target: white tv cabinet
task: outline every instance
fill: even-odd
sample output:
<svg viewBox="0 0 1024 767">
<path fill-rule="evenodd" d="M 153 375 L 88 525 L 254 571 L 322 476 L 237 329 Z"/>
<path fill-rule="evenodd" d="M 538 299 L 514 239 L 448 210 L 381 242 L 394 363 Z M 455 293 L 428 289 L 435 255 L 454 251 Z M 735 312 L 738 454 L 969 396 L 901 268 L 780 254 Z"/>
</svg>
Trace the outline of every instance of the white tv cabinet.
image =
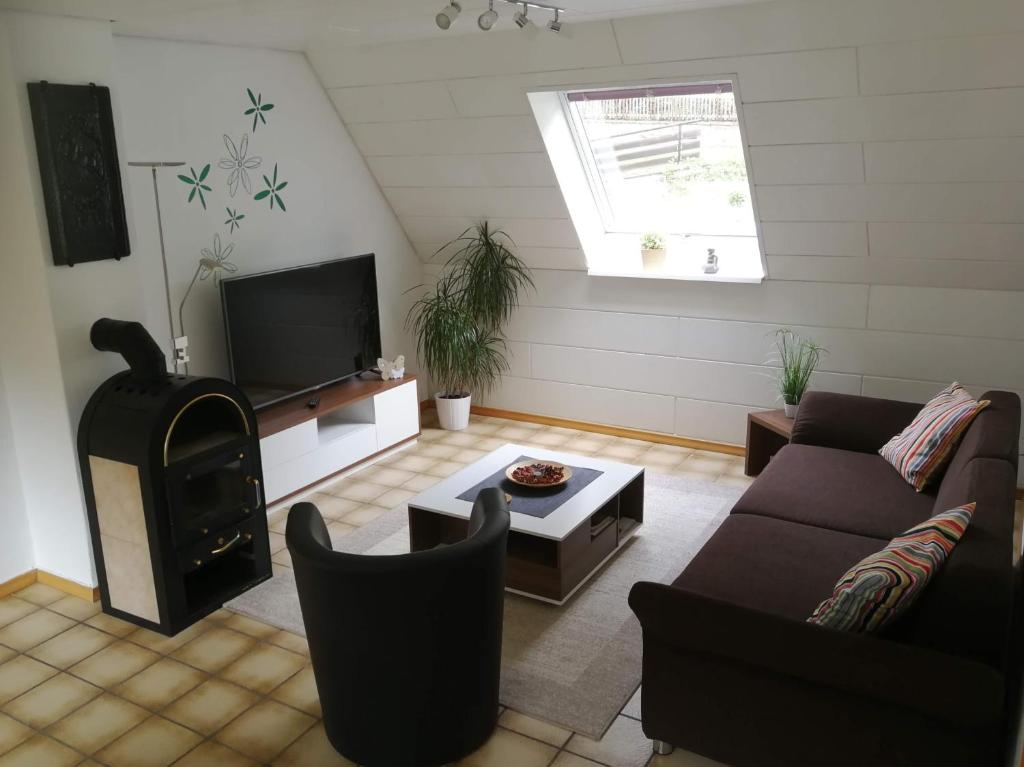
<svg viewBox="0 0 1024 767">
<path fill-rule="evenodd" d="M 266 501 L 267 507 L 404 444 L 414 442 L 420 433 L 419 407 L 415 377 L 408 375 L 405 379 L 387 381 L 353 378 L 300 397 L 270 406 L 257 413 Z"/>
</svg>

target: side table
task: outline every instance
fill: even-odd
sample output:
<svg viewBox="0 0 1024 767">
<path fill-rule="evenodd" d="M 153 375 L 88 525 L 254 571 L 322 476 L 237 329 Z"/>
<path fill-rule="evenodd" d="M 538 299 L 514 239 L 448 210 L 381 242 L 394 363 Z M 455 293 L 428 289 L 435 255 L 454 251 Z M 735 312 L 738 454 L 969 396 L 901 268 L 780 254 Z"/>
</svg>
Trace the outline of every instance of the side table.
<svg viewBox="0 0 1024 767">
<path fill-rule="evenodd" d="M 773 455 L 790 441 L 794 419 L 786 417 L 782 409 L 753 412 L 748 414 L 745 466 L 745 475 L 756 476 L 763 470 Z"/>
</svg>

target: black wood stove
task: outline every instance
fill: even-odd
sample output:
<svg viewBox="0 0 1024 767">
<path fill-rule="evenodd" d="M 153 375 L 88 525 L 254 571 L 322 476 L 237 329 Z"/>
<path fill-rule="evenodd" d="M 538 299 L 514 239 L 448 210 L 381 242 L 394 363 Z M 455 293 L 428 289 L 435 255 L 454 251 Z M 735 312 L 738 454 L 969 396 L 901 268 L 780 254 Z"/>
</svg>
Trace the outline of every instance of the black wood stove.
<svg viewBox="0 0 1024 767">
<path fill-rule="evenodd" d="M 169 635 L 175 634 L 272 574 L 256 420 L 247 398 L 232 384 L 221 379 L 168 374 L 163 353 L 140 323 L 101 319 L 92 326 L 91 341 L 97 349 L 121 353 L 131 368 L 105 381 L 90 398 L 80 423 L 78 437 L 79 455 L 103 609 L 109 614 Z"/>
</svg>

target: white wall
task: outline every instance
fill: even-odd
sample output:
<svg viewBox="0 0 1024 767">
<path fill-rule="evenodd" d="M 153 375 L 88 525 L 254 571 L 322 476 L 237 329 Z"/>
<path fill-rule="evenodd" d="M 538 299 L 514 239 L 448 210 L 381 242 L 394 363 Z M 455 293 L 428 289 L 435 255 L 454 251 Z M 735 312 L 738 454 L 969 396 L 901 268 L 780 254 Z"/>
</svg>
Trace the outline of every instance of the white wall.
<svg viewBox="0 0 1024 767">
<path fill-rule="evenodd" d="M 515 369 L 489 405 L 736 443 L 743 442 L 746 411 L 776 403 L 768 360 L 773 329 L 790 324 L 831 349 L 815 386 L 869 395 L 923 399 L 954 378 L 972 386 L 1024 390 L 1024 8 L 1019 0 L 791 0 L 576 25 L 567 36 L 494 32 L 358 48 L 315 43 L 308 55 L 422 258 L 478 218 L 489 217 L 514 236 L 521 255 L 535 267 L 538 291 L 511 324 Z M 530 87 L 738 73 L 771 279 L 758 286 L 590 277 L 525 96 Z"/>
<path fill-rule="evenodd" d="M 31 536 L 19 472 L 13 432 L 2 371 L 0 369 L 0 498 L 4 499 L 0 509 L 0 528 L 4 529 L 0 539 L 0 584 L 34 568 L 34 558 Z"/>
<path fill-rule="evenodd" d="M 419 261 L 303 54 L 268 50 L 118 37 L 114 38 L 124 130 L 120 151 L 123 160 L 182 160 L 197 171 L 210 162 L 205 211 L 197 199 L 187 203 L 189 188 L 176 177 L 190 168 L 157 171 L 175 311 L 193 275 L 202 249 L 211 247 L 214 235 L 219 234 L 223 246 L 235 245 L 230 259 L 242 274 L 370 252 L 376 252 L 384 350 L 387 356 L 410 351 L 402 326 L 409 298 L 402 294 L 421 280 Z M 134 257 L 145 263 L 145 288 L 149 309 L 149 327 L 166 349 L 169 343 L 150 170 L 129 168 L 137 224 Z M 219 293 L 211 279 L 197 284 L 186 304 L 185 325 L 190 341 L 191 374 L 227 375 L 227 362 Z M 261 157 L 261 168 L 250 172 L 253 195 L 265 187 L 262 174 L 271 175 L 275 161 L 288 187 L 281 192 L 287 210 L 270 209 L 268 200 L 257 201 L 240 186 L 232 198 L 227 187 L 228 171 L 218 168 L 218 161 L 229 156 L 222 135 L 227 134 L 239 146 L 243 134 L 248 135 L 248 157 Z M 246 88 L 250 88 L 275 106 L 253 132 Z M 226 206 L 246 215 L 235 232 L 230 232 Z"/>
<path fill-rule="evenodd" d="M 3 234 L 3 278 L 0 282 L 0 346 L 11 432 L 24 501 L 25 516 L 31 535 L 32 566 L 89 586 L 95 583 L 75 446 L 77 422 L 86 398 L 99 381 L 120 366 L 90 349 L 87 332 L 93 320 L 104 313 L 140 318 L 141 304 L 136 296 L 137 272 L 131 260 L 119 264 L 111 261 L 67 267 L 53 266 L 25 83 L 42 79 L 70 84 L 113 84 L 112 39 L 106 23 L 34 15 L 0 13 L 0 112 L 3 122 L 2 154 L 5 182 L 0 203 Z"/>
</svg>

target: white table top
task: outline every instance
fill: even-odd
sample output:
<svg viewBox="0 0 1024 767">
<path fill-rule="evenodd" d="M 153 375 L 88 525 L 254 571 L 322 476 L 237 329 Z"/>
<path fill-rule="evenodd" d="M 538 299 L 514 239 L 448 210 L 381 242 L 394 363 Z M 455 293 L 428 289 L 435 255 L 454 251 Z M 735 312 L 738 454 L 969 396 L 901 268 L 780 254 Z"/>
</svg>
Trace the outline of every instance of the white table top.
<svg viewBox="0 0 1024 767">
<path fill-rule="evenodd" d="M 511 444 L 506 444 L 408 501 L 409 506 L 457 518 L 470 519 L 473 503 L 456 497 L 501 469 L 513 463 L 521 456 L 558 462 L 568 465 L 603 471 L 601 475 L 545 517 L 541 518 L 515 512 L 513 500 L 511 511 L 511 530 L 561 541 L 642 472 L 643 467 L 557 451 Z"/>
</svg>

